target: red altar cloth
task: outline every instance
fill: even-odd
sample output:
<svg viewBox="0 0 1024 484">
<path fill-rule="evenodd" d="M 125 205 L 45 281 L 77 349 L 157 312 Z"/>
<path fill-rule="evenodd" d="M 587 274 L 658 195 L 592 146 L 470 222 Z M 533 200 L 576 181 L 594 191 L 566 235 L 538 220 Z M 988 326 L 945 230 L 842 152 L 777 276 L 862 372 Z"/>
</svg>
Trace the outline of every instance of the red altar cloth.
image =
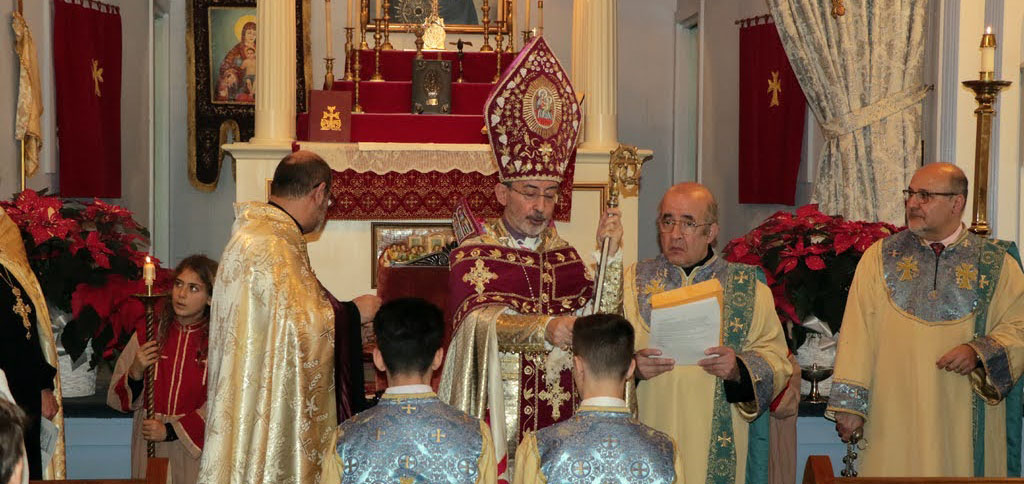
<svg viewBox="0 0 1024 484">
<path fill-rule="evenodd" d="M 487 137 L 482 133 L 483 123 L 483 115 L 424 115 L 377 113 L 352 114 L 351 129 L 351 142 L 455 143 L 462 144 L 480 144 L 487 143 Z M 302 113 L 297 116 L 296 125 L 296 138 L 301 141 L 308 141 L 308 114 Z"/>
<path fill-rule="evenodd" d="M 459 171 L 421 173 L 416 171 L 383 173 L 359 172 L 349 169 L 333 172 L 331 194 L 333 202 L 328 211 L 328 220 L 400 220 L 423 219 L 450 219 L 461 199 L 465 199 L 476 216 L 485 218 L 498 217 L 502 212 L 502 207 L 495 198 L 493 189 L 498 180 L 497 174 L 466 173 Z M 571 165 L 560 188 L 560 196 L 555 208 L 555 220 L 569 222 L 571 209 L 573 169 Z"/>
</svg>

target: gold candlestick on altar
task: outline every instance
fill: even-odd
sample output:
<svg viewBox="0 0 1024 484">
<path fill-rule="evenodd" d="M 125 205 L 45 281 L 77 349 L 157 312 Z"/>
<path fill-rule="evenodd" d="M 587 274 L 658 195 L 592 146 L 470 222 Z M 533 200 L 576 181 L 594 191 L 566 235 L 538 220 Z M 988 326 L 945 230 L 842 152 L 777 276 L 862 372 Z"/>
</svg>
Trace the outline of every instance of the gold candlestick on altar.
<svg viewBox="0 0 1024 484">
<path fill-rule="evenodd" d="M 346 37 L 345 50 L 346 54 L 345 63 L 345 71 L 343 79 L 345 81 L 352 81 L 353 77 L 352 70 L 353 42 L 353 34 L 354 28 L 350 27 L 345 27 Z"/>
<path fill-rule="evenodd" d="M 505 0 L 505 25 L 507 29 L 508 41 L 506 52 L 510 53 L 514 52 L 515 38 L 515 17 L 513 9 L 513 0 Z"/>
<path fill-rule="evenodd" d="M 391 50 L 395 49 L 389 40 L 390 20 L 390 0 L 383 0 L 383 36 L 384 42 L 382 48 L 384 50 Z"/>
<path fill-rule="evenodd" d="M 360 34 L 361 40 L 358 49 L 361 50 L 368 50 L 369 46 L 366 39 L 367 24 L 369 23 L 369 0 L 361 0 L 360 13 Z"/>
<path fill-rule="evenodd" d="M 502 69 L 502 60 L 503 46 L 502 27 L 503 21 L 497 21 L 496 24 L 497 29 L 496 38 L 496 45 L 497 47 L 495 52 L 496 56 L 496 71 L 493 82 L 497 83 L 501 77 Z"/>
<path fill-rule="evenodd" d="M 333 66 L 334 58 L 330 57 L 324 58 L 326 65 L 326 70 L 324 83 L 323 90 L 332 90 L 334 82 Z"/>
<path fill-rule="evenodd" d="M 374 73 L 369 82 L 383 82 L 384 79 L 380 71 L 380 55 L 382 47 L 381 41 L 382 37 L 381 31 L 382 19 L 380 18 L 374 18 L 375 30 L 373 37 L 375 43 L 374 46 L 375 68 Z"/>
<path fill-rule="evenodd" d="M 489 30 L 490 20 L 489 16 L 490 8 L 488 0 L 484 0 L 481 9 L 483 16 L 483 43 L 480 49 L 480 52 L 490 52 L 493 50 L 489 43 Z"/>
<path fill-rule="evenodd" d="M 133 297 L 137 298 L 144 304 L 145 310 L 146 325 L 145 329 L 146 333 L 146 341 L 154 341 L 155 337 L 155 313 L 154 309 L 156 301 L 168 295 L 166 293 L 152 294 L 150 285 L 150 291 L 146 294 L 134 294 Z M 145 393 L 144 392 L 147 419 L 155 419 L 155 400 L 154 395 L 155 363 L 146 368 L 144 375 Z M 155 457 L 155 442 L 147 440 L 147 457 Z"/>
<path fill-rule="evenodd" d="M 422 50 L 424 45 L 423 36 L 425 32 L 425 28 L 421 24 L 417 24 L 412 27 L 412 31 L 415 35 L 415 39 L 414 43 L 416 47 L 416 53 L 415 58 L 419 59 L 423 58 Z"/>
<path fill-rule="evenodd" d="M 354 95 L 352 113 L 363 113 L 364 111 L 360 103 L 360 93 L 361 71 L 361 51 L 356 51 L 356 54 L 354 58 Z"/>
<path fill-rule="evenodd" d="M 543 23 L 544 18 L 543 16 L 544 0 L 538 0 L 537 5 L 538 3 L 537 11 L 538 9 L 538 20 L 537 35 L 542 37 L 544 28 Z"/>
<path fill-rule="evenodd" d="M 970 80 L 962 83 L 973 91 L 979 106 L 975 111 L 977 118 L 973 203 L 973 220 L 969 230 L 979 236 L 986 237 L 990 234 L 987 205 L 988 199 L 989 165 L 992 125 L 992 121 L 995 111 L 993 106 L 997 96 L 1000 91 L 1011 85 L 1011 81 L 993 80 Z"/>
</svg>

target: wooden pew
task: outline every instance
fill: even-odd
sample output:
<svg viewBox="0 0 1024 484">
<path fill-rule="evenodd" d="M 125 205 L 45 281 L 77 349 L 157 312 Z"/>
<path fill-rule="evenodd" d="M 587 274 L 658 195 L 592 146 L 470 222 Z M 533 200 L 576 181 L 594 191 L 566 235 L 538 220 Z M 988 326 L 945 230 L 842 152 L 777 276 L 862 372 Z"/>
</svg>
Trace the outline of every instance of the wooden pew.
<svg viewBox="0 0 1024 484">
<path fill-rule="evenodd" d="M 169 479 L 168 458 L 149 458 L 147 465 L 147 474 L 145 479 L 96 479 L 74 480 L 40 481 L 30 481 L 30 484 L 167 484 Z"/>
<path fill-rule="evenodd" d="M 802 484 L 809 484 L 1024 484 L 1024 478 L 983 478 L 961 477 L 933 477 L 929 478 L 895 477 L 884 478 L 880 477 L 860 477 L 854 478 L 836 477 L 833 472 L 833 468 L 829 457 L 822 455 L 808 457 L 806 464 Z"/>
</svg>

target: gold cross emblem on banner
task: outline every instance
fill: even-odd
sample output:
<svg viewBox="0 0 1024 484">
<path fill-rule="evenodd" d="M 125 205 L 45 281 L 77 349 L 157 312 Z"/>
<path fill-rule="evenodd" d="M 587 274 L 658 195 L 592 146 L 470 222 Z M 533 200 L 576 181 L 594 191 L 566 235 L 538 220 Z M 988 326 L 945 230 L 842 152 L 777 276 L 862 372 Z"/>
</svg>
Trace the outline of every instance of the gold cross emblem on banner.
<svg viewBox="0 0 1024 484">
<path fill-rule="evenodd" d="M 767 92 L 773 94 L 768 107 L 780 106 L 779 98 L 779 94 L 782 90 L 781 84 L 778 71 L 772 71 L 771 74 L 772 78 L 768 80 L 768 88 Z"/>
<path fill-rule="evenodd" d="M 100 83 L 104 82 L 102 75 L 103 75 L 103 68 L 100 68 L 98 60 L 92 58 L 91 63 L 92 79 L 94 83 L 94 92 L 97 97 L 101 97 Z"/>
<path fill-rule="evenodd" d="M 410 414 L 418 408 L 409 404 L 399 407 L 406 412 L 408 414 Z"/>
<path fill-rule="evenodd" d="M 439 427 L 431 436 L 435 439 L 436 443 L 441 443 L 442 439 L 446 438 L 446 434 L 443 433 Z"/>
</svg>

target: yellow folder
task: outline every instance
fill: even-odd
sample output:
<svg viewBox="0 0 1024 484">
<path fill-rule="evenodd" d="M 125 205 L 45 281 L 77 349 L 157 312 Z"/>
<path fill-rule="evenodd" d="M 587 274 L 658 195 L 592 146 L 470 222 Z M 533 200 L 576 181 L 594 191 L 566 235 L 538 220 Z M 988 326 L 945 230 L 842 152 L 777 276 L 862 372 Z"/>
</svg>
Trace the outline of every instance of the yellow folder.
<svg viewBox="0 0 1024 484">
<path fill-rule="evenodd" d="M 690 303 L 713 297 L 717 297 L 720 309 L 724 307 L 724 289 L 717 279 L 713 278 L 703 282 L 652 295 L 651 300 L 652 309 L 658 309 L 679 306 Z"/>
</svg>

